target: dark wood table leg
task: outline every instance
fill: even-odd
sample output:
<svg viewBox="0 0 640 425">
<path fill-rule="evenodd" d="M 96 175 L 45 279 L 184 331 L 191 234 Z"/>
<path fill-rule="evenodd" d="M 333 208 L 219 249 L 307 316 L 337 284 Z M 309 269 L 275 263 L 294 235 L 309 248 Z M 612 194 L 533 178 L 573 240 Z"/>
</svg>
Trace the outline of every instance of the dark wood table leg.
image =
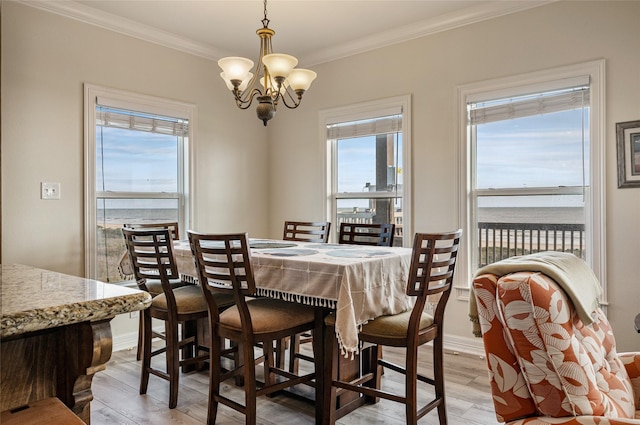
<svg viewBox="0 0 640 425">
<path fill-rule="evenodd" d="M 359 378 L 368 373 L 373 372 L 377 367 L 377 361 L 382 355 L 381 349 L 376 346 L 367 347 L 353 356 L 344 357 L 341 353 L 333 327 L 324 327 L 323 335 L 324 341 L 324 353 L 323 404 L 322 425 L 329 425 L 368 402 L 377 402 L 377 399 L 369 399 L 358 392 L 346 391 L 334 396 L 336 389 L 332 387 L 331 383 L 335 376 L 339 380 L 348 382 Z M 380 387 L 379 372 L 377 380 L 369 385 Z"/>
<path fill-rule="evenodd" d="M 314 354 L 314 365 L 316 376 L 315 401 L 316 425 L 323 425 L 324 395 L 324 389 L 326 384 L 325 365 L 326 365 L 324 348 L 325 334 L 324 318 L 330 313 L 328 309 L 321 307 L 315 307 L 315 327 L 313 333 L 313 337 L 312 341 Z"/>
<path fill-rule="evenodd" d="M 322 394 L 322 425 L 330 425 L 335 423 L 335 415 L 337 404 L 333 399 L 332 394 L 333 389 L 331 383 L 334 378 L 338 376 L 339 350 L 336 337 L 334 333 L 334 328 L 323 326 L 322 336 L 324 341 L 323 346 L 323 358 L 324 365 L 322 371 L 322 379 L 323 383 Z"/>
<path fill-rule="evenodd" d="M 197 321 L 187 321 L 182 324 L 182 331 L 183 335 L 182 338 L 185 339 L 191 337 L 195 337 L 197 341 L 203 332 L 198 329 L 206 329 L 206 324 L 199 324 L 200 320 Z M 185 345 L 181 350 L 181 359 L 189 359 L 194 357 L 194 355 L 197 355 L 197 348 L 192 345 Z M 182 373 L 186 373 L 191 372 L 197 369 L 197 365 L 193 363 L 189 364 L 184 364 L 181 368 Z M 204 323 L 204 319 L 202 319 Z"/>
<path fill-rule="evenodd" d="M 382 352 L 382 346 L 374 345 L 363 350 L 362 354 L 362 374 L 369 373 L 374 373 L 375 378 L 364 385 L 377 389 L 381 389 L 381 380 L 384 369 L 377 363 L 383 357 Z M 365 396 L 366 401 L 369 403 L 378 403 L 380 398 L 374 398 Z"/>
</svg>

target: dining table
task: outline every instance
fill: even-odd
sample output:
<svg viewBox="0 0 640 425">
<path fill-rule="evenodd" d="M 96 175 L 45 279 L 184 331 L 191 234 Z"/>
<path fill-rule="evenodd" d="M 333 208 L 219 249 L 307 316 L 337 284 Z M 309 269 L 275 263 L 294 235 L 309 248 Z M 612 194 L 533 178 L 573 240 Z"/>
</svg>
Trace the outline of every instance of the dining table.
<svg viewBox="0 0 640 425">
<path fill-rule="evenodd" d="M 316 314 L 317 320 L 322 320 L 328 314 L 334 312 L 336 316 L 336 336 L 345 364 L 356 364 L 348 370 L 341 361 L 345 373 L 365 373 L 355 357 L 359 350 L 358 329 L 366 322 L 380 316 L 398 314 L 411 308 L 414 300 L 405 294 L 412 253 L 411 248 L 321 243 L 251 238 L 249 242 L 251 259 L 258 295 L 314 306 L 322 314 Z M 178 269 L 183 279 L 198 282 L 196 269 L 188 240 L 174 241 L 174 255 Z M 316 423 L 322 423 L 322 379 L 316 379 Z M 365 402 L 365 397 L 343 398 L 341 414 L 345 414 Z M 316 329 L 326 329 L 323 324 L 317 324 Z M 322 352 L 313 356 L 325 356 Z"/>
<path fill-rule="evenodd" d="M 336 334 L 343 354 L 350 355 L 358 350 L 358 327 L 370 320 L 383 315 L 397 314 L 412 308 L 412 299 L 405 294 L 412 250 L 408 248 L 321 243 L 308 243 L 296 241 L 249 239 L 251 259 L 258 295 L 335 310 L 336 314 Z M 181 240 L 174 243 L 174 254 L 179 272 L 187 280 L 196 280 L 197 273 L 188 241 Z"/>
</svg>

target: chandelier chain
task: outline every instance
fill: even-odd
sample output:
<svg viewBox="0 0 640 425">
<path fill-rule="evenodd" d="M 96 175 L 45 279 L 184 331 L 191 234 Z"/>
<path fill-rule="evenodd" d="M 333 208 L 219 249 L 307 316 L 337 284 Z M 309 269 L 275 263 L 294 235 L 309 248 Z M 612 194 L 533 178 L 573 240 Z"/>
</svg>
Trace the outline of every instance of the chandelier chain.
<svg viewBox="0 0 640 425">
<path fill-rule="evenodd" d="M 267 28 L 270 21 L 267 17 L 267 0 L 264 0 L 264 17 L 262 21 L 263 27 L 266 28 Z"/>
</svg>

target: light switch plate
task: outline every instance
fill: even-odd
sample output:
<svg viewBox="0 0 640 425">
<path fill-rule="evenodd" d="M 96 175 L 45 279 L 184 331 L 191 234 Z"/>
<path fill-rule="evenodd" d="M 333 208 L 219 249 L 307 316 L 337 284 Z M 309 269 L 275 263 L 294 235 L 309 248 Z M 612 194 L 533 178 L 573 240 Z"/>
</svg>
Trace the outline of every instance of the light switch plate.
<svg viewBox="0 0 640 425">
<path fill-rule="evenodd" d="M 60 183 L 41 182 L 41 199 L 46 200 L 60 200 Z"/>
</svg>

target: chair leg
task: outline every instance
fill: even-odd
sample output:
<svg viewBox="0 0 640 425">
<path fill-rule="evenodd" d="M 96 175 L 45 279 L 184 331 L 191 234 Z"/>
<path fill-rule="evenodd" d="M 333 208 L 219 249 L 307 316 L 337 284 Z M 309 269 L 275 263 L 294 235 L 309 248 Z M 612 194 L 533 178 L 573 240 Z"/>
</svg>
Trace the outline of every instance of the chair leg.
<svg viewBox="0 0 640 425">
<path fill-rule="evenodd" d="M 437 407 L 440 425 L 447 425 L 447 417 L 445 400 L 444 375 L 443 339 L 440 334 L 433 342 L 433 347 L 435 392 L 436 398 L 440 400 L 440 404 Z"/>
<path fill-rule="evenodd" d="M 257 420 L 256 407 L 257 402 L 256 389 L 255 365 L 253 344 L 251 342 L 248 341 L 239 343 L 239 348 L 242 352 L 243 369 L 245 395 L 245 425 L 256 425 Z"/>
<path fill-rule="evenodd" d="M 242 363 L 243 354 L 241 348 L 237 342 L 230 340 L 230 347 L 236 347 L 232 354 L 233 360 L 233 367 L 239 367 Z M 234 379 L 236 387 L 244 387 L 244 374 L 237 374 Z M 224 345 L 224 339 L 221 339 L 221 340 Z"/>
<path fill-rule="evenodd" d="M 406 422 L 409 425 L 417 425 L 417 347 L 407 347 L 405 371 L 405 400 Z"/>
<path fill-rule="evenodd" d="M 300 349 L 300 334 L 290 337 L 290 343 L 289 354 L 290 352 L 289 361 L 289 369 L 288 367 L 289 372 L 296 374 L 298 373 L 299 363 L 299 359 L 297 355 Z"/>
<path fill-rule="evenodd" d="M 175 408 L 177 404 L 179 384 L 179 369 L 180 359 L 178 337 L 178 324 L 168 319 L 165 323 L 166 345 L 167 348 L 166 353 L 167 372 L 169 376 L 170 397 L 169 398 L 169 408 L 171 409 Z"/>
<path fill-rule="evenodd" d="M 143 332 L 144 328 L 144 324 L 143 315 L 141 312 L 139 315 L 139 320 L 138 341 L 137 346 L 136 361 L 140 361 L 142 357 L 144 338 Z"/>
<path fill-rule="evenodd" d="M 264 383 L 265 387 L 275 384 L 274 383 L 275 374 L 271 371 L 274 366 L 274 353 L 273 341 L 263 341 L 263 350 L 264 360 L 263 364 L 264 376 Z M 269 396 L 273 395 L 270 392 Z"/>
<path fill-rule="evenodd" d="M 218 338 L 218 344 L 214 343 L 215 336 L 212 331 L 210 340 L 213 341 L 210 348 L 209 375 L 210 382 L 207 421 L 207 425 L 214 425 L 216 421 L 218 403 L 217 398 L 219 394 L 221 382 L 221 354 L 222 346 L 220 343 L 224 344 L 224 339 Z M 237 360 L 233 363 L 237 364 Z"/>
<path fill-rule="evenodd" d="M 149 372 L 151 357 L 151 316 L 148 309 L 141 312 L 142 324 L 141 334 L 143 335 L 142 348 L 141 381 L 140 382 L 140 394 L 146 394 L 149 380 Z"/>
<path fill-rule="evenodd" d="M 289 337 L 276 341 L 276 360 L 275 362 L 278 368 L 284 369 L 285 363 L 286 352 L 289 345 Z"/>
</svg>

